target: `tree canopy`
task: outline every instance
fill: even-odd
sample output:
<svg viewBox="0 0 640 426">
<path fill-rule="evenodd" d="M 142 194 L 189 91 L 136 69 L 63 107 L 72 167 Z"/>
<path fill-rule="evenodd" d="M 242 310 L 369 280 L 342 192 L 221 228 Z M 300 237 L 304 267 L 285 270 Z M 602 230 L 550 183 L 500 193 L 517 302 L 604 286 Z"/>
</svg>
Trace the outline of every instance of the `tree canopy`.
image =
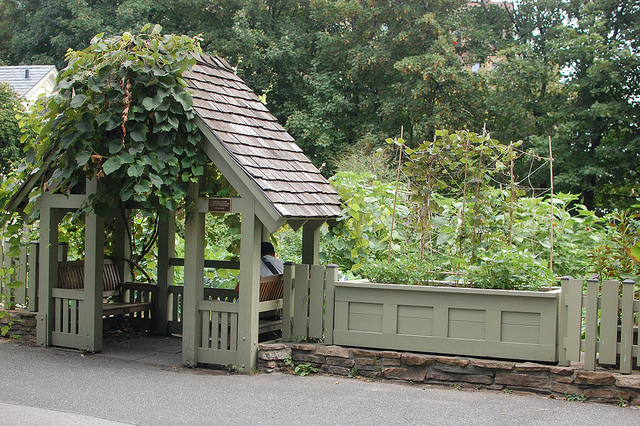
<svg viewBox="0 0 640 426">
<path fill-rule="evenodd" d="M 14 24 L 0 26 L 0 61 L 9 64 L 32 63 L 54 63 L 64 68 L 66 49 L 82 50 L 97 32 L 110 36 L 137 30 L 148 22 L 161 24 L 166 32 L 200 37 L 204 52 L 220 55 L 237 67 L 237 74 L 266 99 L 269 108 L 296 139 L 309 157 L 329 175 L 344 151 L 358 145 L 369 151 L 382 146 L 386 138 L 402 134 L 407 146 L 415 147 L 434 138 L 436 129 L 467 129 L 478 132 L 484 129 L 501 141 L 523 141 L 523 150 L 532 150 L 544 159 L 549 157 L 548 138 L 553 140 L 557 190 L 582 193 L 582 200 L 589 208 L 623 206 L 635 200 L 640 184 L 637 167 L 639 144 L 637 123 L 640 85 L 638 47 L 640 8 L 636 1 L 584 0 L 523 0 L 516 3 L 505 2 L 449 0 L 389 2 L 380 0 L 126 0 L 116 3 L 93 0 L 35 0 L 28 2 L 0 0 L 0 21 Z M 549 178 L 539 177 L 534 186 L 549 187 Z"/>
</svg>

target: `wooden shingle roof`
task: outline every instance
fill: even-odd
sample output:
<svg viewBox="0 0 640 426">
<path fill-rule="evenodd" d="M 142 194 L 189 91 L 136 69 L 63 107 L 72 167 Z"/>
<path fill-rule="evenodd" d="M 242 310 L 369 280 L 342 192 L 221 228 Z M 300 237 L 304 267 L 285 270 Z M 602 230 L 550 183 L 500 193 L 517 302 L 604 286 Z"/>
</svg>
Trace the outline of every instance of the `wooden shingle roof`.
<svg viewBox="0 0 640 426">
<path fill-rule="evenodd" d="M 342 208 L 337 192 L 305 155 L 295 141 L 268 111 L 255 94 L 233 71 L 232 67 L 222 59 L 201 54 L 193 69 L 182 74 L 193 97 L 193 106 L 198 116 L 217 140 L 209 143 L 219 143 L 235 162 L 234 166 L 244 173 L 282 218 L 337 218 Z"/>
</svg>

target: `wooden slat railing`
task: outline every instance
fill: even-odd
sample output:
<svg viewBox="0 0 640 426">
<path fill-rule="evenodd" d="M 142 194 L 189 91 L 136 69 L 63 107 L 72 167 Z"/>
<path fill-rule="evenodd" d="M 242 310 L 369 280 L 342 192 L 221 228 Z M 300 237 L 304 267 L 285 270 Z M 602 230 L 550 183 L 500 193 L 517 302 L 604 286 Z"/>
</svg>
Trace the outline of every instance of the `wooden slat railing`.
<svg viewBox="0 0 640 426">
<path fill-rule="evenodd" d="M 559 347 L 567 361 L 579 362 L 584 361 L 585 370 L 594 371 L 598 365 L 616 366 L 622 374 L 630 374 L 634 368 L 640 367 L 640 352 L 638 338 L 638 319 L 640 315 L 640 301 L 635 290 L 635 282 L 631 280 L 622 281 L 606 280 L 601 283 L 597 280 L 588 280 L 585 293 L 582 280 L 566 277 L 562 282 L 562 290 L 563 300 L 561 313 L 566 316 L 566 330 L 560 330 L 562 334 Z"/>
</svg>

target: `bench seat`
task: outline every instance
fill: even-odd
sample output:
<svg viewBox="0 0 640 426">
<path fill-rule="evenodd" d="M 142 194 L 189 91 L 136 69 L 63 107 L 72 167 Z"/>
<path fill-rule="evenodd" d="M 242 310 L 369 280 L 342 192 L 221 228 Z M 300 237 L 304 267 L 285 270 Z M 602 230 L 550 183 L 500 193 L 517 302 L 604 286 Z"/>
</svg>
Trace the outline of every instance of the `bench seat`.
<svg viewBox="0 0 640 426">
<path fill-rule="evenodd" d="M 136 314 L 133 318 L 132 325 L 148 328 L 152 328 L 151 318 L 153 314 L 155 297 L 157 286 L 151 283 L 121 282 L 116 264 L 110 259 L 105 259 L 103 266 L 103 317 L 122 315 Z M 84 290 L 84 261 L 64 261 L 58 263 L 58 287 L 63 289 Z"/>
</svg>

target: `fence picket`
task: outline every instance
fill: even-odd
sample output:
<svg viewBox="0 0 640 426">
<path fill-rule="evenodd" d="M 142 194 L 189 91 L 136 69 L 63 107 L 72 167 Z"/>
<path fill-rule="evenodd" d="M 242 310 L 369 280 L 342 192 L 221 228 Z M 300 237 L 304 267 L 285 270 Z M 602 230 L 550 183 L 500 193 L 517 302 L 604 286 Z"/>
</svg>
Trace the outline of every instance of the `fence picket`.
<svg viewBox="0 0 640 426">
<path fill-rule="evenodd" d="M 566 357 L 568 360 L 577 362 L 580 361 L 581 335 L 582 307 L 582 280 L 575 279 L 571 278 L 563 282 L 563 288 L 567 284 L 567 302 L 568 306 L 567 317 L 567 330 Z"/>
<path fill-rule="evenodd" d="M 282 335 L 283 341 L 292 341 L 292 327 L 293 315 L 292 310 L 293 306 L 294 282 L 295 271 L 293 263 L 287 262 L 285 264 L 283 282 L 283 289 L 282 328 Z"/>
<path fill-rule="evenodd" d="M 602 282 L 600 328 L 599 364 L 615 365 L 617 356 L 617 336 L 618 316 L 619 282 L 612 280 L 606 280 Z"/>
<path fill-rule="evenodd" d="M 311 277 L 309 285 L 309 333 L 308 337 L 315 339 L 322 339 L 323 335 L 323 320 L 324 291 L 325 273 L 325 267 L 321 265 L 311 265 Z"/>
<path fill-rule="evenodd" d="M 307 335 L 308 303 L 309 281 L 309 265 L 305 264 L 295 265 L 295 275 L 296 279 L 295 283 L 294 300 L 294 328 L 293 332 L 295 338 L 299 336 L 306 337 Z"/>
<path fill-rule="evenodd" d="M 598 308 L 599 286 L 599 281 L 595 279 L 589 279 L 587 282 L 586 308 L 585 327 L 585 343 L 584 347 L 585 357 L 585 368 L 588 370 L 595 370 L 596 366 L 597 341 L 598 321 Z"/>
<path fill-rule="evenodd" d="M 620 372 L 623 374 L 631 374 L 632 370 L 633 329 L 634 317 L 633 319 L 634 290 L 635 282 L 632 280 L 626 280 L 621 284 L 623 285 L 622 302 L 622 318 L 621 339 L 620 362 Z"/>
<path fill-rule="evenodd" d="M 326 295 L 325 326 L 325 343 L 329 344 L 333 344 L 334 314 L 335 287 L 333 286 L 338 279 L 338 266 L 334 264 L 327 266 L 325 287 Z"/>
</svg>

